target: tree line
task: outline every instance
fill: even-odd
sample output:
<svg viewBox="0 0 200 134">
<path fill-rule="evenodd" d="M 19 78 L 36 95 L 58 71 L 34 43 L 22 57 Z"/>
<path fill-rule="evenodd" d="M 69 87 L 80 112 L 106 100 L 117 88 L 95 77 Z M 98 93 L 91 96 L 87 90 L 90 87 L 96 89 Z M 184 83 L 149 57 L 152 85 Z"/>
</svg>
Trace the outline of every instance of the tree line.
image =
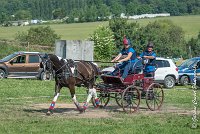
<svg viewBox="0 0 200 134">
<path fill-rule="evenodd" d="M 90 22 L 94 21 L 107 20 L 109 16 L 120 16 L 121 13 L 125 13 L 127 15 L 138 15 L 148 13 L 169 13 L 172 15 L 196 14 L 200 14 L 200 0 L 189 0 L 191 1 L 185 0 L 0 0 L 0 23 L 10 20 L 31 19 L 41 19 L 46 20 L 55 19 L 59 19 L 67 17 L 67 22 L 73 22 L 74 18 L 78 18 L 78 22 Z"/>
</svg>

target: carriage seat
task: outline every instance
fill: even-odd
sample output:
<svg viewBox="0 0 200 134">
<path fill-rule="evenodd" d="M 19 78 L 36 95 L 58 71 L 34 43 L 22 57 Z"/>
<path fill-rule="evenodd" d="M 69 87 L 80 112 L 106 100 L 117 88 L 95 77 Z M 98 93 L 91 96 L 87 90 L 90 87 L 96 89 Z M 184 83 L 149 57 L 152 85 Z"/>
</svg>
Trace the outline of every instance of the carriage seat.
<svg viewBox="0 0 200 134">
<path fill-rule="evenodd" d="M 154 80 L 155 72 L 147 73 L 145 73 L 144 71 L 144 77 L 147 78 L 153 78 Z"/>
<path fill-rule="evenodd" d="M 131 74 L 142 74 L 143 72 L 143 68 L 139 67 L 135 67 L 137 68 L 133 68 L 128 72 L 129 76 Z"/>
</svg>

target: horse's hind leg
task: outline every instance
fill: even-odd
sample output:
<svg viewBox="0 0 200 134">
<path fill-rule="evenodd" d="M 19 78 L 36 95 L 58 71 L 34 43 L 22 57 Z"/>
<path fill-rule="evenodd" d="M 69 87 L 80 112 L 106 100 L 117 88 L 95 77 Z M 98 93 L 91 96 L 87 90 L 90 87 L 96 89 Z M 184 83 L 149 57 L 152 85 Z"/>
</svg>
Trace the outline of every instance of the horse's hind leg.
<svg viewBox="0 0 200 134">
<path fill-rule="evenodd" d="M 55 91 L 54 98 L 51 104 L 50 105 L 50 106 L 46 114 L 46 115 L 50 115 L 53 114 L 53 110 L 55 106 L 55 104 L 59 96 L 61 87 L 59 86 L 61 85 L 57 84 L 55 86 Z"/>
<path fill-rule="evenodd" d="M 75 91 L 75 85 L 73 86 L 69 86 L 70 91 L 72 99 L 74 103 L 77 108 L 81 113 L 85 111 L 84 110 L 79 104 L 76 98 Z"/>
<path fill-rule="evenodd" d="M 90 83 L 88 87 L 89 89 L 88 96 L 86 101 L 83 106 L 83 110 L 84 108 L 86 110 L 88 107 L 89 101 L 90 101 L 93 96 L 95 100 L 95 104 L 97 108 L 99 105 L 99 100 L 97 96 L 96 89 L 92 86 L 94 85 Z"/>
<path fill-rule="evenodd" d="M 92 98 L 93 96 L 93 99 L 94 97 L 95 107 L 99 107 L 100 102 L 99 101 L 99 100 L 97 96 L 96 89 L 94 88 L 90 88 L 89 90 L 87 99 L 83 106 L 84 109 L 86 110 L 88 107 L 89 102 Z"/>
<path fill-rule="evenodd" d="M 99 107 L 100 103 L 99 99 L 97 95 L 96 89 L 93 87 L 93 96 L 95 100 L 95 103 L 96 107 Z"/>
</svg>

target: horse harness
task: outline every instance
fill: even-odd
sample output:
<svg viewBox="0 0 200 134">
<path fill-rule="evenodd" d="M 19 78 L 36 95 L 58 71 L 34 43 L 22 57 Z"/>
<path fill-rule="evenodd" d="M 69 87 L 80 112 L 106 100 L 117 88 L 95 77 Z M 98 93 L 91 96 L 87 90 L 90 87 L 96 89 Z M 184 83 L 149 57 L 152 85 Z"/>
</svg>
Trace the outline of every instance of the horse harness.
<svg viewBox="0 0 200 134">
<path fill-rule="evenodd" d="M 94 69 L 93 71 L 91 63 L 87 62 L 89 63 L 84 62 L 86 63 L 84 64 L 83 62 L 85 61 L 80 61 L 79 63 L 80 63 L 84 66 L 87 71 L 89 75 L 89 77 L 87 80 L 77 67 L 77 63 L 72 60 L 73 59 L 68 59 L 67 61 L 63 60 L 64 61 L 64 65 L 63 65 L 57 70 L 56 70 L 55 74 L 57 75 L 58 79 L 66 78 L 67 80 L 70 76 L 71 77 L 77 78 L 84 82 L 89 81 L 92 75 L 91 71 L 92 73 L 92 70 L 94 74 Z M 72 71 L 70 67 L 74 67 L 75 69 L 74 68 L 74 73 L 72 73 Z M 60 70 L 62 69 L 64 70 L 60 73 L 56 73 Z M 88 64 L 89 70 L 86 66 L 85 64 L 86 64 Z M 55 66 L 53 63 L 53 62 L 51 63 Z M 78 75 L 79 73 L 79 77 Z"/>
</svg>

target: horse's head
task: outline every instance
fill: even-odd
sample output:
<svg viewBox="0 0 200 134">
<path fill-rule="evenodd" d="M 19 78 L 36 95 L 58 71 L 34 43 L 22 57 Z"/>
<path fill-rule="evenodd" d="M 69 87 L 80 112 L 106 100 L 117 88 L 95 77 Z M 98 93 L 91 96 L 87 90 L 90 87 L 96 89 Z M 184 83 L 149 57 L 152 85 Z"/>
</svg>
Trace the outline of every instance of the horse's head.
<svg viewBox="0 0 200 134">
<path fill-rule="evenodd" d="M 47 54 L 43 54 L 45 55 L 41 56 L 42 62 L 40 64 L 40 68 L 43 68 L 43 71 L 46 72 L 52 72 L 53 70 L 53 64 L 51 60 L 50 61 L 50 56 Z"/>
</svg>

